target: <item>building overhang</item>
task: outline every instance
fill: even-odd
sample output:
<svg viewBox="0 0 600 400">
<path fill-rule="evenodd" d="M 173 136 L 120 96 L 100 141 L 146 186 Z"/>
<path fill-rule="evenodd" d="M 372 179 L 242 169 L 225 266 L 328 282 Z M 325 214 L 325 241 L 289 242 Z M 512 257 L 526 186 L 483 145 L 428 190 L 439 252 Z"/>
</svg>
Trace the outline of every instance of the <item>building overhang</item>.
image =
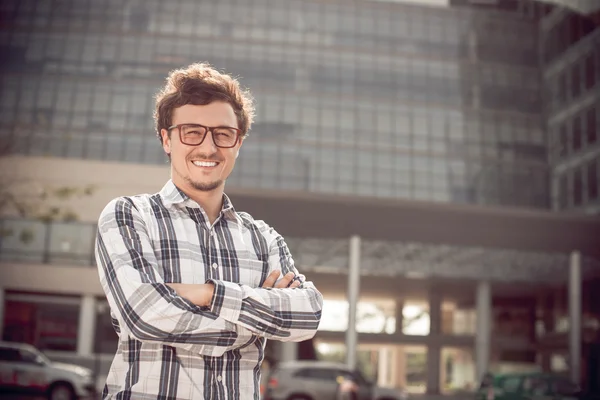
<svg viewBox="0 0 600 400">
<path fill-rule="evenodd" d="M 589 15 L 597 13 L 600 9 L 600 2 L 596 0 L 536 0 L 543 3 L 561 6 L 583 15 Z"/>
<path fill-rule="evenodd" d="M 323 238 L 345 238 L 355 235 L 371 240 L 405 241 L 456 246 L 477 246 L 489 248 L 558 253 L 569 253 L 576 250 L 589 257 L 600 258 L 600 218 L 595 216 L 571 214 L 540 210 L 453 204 L 404 200 L 390 200 L 375 198 L 326 195 L 303 192 L 229 189 L 228 193 L 238 211 L 247 211 L 255 218 L 264 220 L 284 236 Z"/>
</svg>

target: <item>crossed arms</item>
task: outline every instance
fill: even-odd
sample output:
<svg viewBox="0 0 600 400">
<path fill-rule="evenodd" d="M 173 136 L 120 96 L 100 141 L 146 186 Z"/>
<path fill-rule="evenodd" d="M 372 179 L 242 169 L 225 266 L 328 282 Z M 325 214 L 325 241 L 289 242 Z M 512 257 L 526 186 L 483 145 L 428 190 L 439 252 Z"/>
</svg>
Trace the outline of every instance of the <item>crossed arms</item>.
<svg viewBox="0 0 600 400">
<path fill-rule="evenodd" d="M 119 197 L 107 205 L 99 219 L 96 246 L 96 257 L 100 280 L 113 314 L 118 321 L 120 328 L 138 340 L 169 345 L 207 356 L 219 356 L 228 351 L 244 346 L 253 335 L 284 341 L 300 341 L 311 338 L 315 334 L 321 317 L 322 297 L 312 283 L 296 281 L 288 288 L 291 276 L 301 276 L 293 265 L 289 263 L 289 252 L 281 236 L 275 235 L 269 246 L 269 268 L 271 272 L 262 287 L 256 288 L 228 281 L 210 280 L 204 284 L 181 284 L 165 282 L 142 215 L 132 199 Z M 280 271 L 286 275 L 276 283 Z"/>
</svg>

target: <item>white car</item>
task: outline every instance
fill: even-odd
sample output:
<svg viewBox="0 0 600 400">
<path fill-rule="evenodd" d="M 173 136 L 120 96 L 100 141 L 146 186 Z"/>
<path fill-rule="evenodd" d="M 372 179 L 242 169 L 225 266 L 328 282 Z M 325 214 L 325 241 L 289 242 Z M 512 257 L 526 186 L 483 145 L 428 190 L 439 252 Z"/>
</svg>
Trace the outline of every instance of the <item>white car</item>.
<svg viewBox="0 0 600 400">
<path fill-rule="evenodd" d="M 266 392 L 264 398 L 266 400 L 336 400 L 341 399 L 364 400 L 408 400 L 408 394 L 405 390 L 380 387 L 368 381 L 357 371 L 351 371 L 344 364 L 320 361 L 291 361 L 278 364 L 269 375 Z"/>
<path fill-rule="evenodd" d="M 44 396 L 51 400 L 72 400 L 80 398 L 93 398 L 96 394 L 93 376 L 91 370 L 80 366 L 49 361 L 47 357 L 33 346 L 22 343 L 0 342 L 0 393 L 12 393 L 20 395 L 39 395 Z"/>
</svg>

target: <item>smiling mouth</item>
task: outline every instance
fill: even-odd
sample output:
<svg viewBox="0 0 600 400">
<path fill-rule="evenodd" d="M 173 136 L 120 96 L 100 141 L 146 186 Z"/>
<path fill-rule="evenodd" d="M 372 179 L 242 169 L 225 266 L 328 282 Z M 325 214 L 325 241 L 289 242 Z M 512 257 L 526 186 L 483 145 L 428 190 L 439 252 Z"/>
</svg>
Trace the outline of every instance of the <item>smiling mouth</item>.
<svg viewBox="0 0 600 400">
<path fill-rule="evenodd" d="M 195 166 L 202 167 L 214 167 L 218 165 L 218 162 L 212 161 L 192 161 L 192 162 Z"/>
</svg>

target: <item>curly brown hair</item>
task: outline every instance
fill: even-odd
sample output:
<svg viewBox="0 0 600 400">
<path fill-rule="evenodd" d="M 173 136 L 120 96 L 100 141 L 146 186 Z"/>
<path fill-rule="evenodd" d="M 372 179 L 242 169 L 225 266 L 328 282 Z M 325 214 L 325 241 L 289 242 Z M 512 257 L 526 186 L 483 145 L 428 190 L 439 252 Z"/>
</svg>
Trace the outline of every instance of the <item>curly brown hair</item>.
<svg viewBox="0 0 600 400">
<path fill-rule="evenodd" d="M 162 144 L 161 129 L 166 129 L 171 126 L 174 109 L 188 104 L 197 105 L 206 105 L 216 101 L 224 101 L 231 105 L 237 118 L 238 126 L 245 136 L 250 129 L 254 118 L 255 112 L 252 96 L 248 90 L 241 87 L 237 79 L 218 71 L 207 63 L 195 63 L 187 67 L 171 71 L 166 80 L 166 85 L 155 97 L 156 103 L 153 115 L 155 122 L 157 136 Z"/>
</svg>

